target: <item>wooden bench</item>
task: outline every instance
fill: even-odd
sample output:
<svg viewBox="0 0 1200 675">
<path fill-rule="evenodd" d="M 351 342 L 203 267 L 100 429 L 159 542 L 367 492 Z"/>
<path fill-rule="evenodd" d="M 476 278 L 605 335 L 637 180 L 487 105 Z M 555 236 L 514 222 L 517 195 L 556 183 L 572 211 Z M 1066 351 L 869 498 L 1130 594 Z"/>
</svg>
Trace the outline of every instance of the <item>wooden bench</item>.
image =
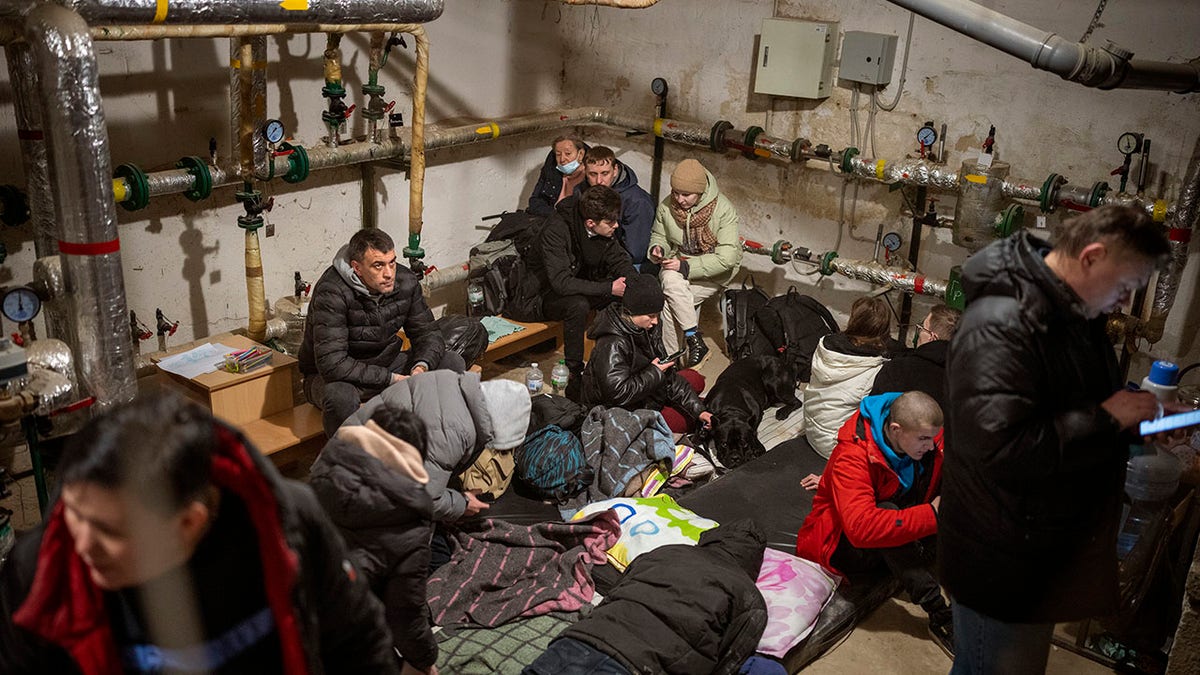
<svg viewBox="0 0 1200 675">
<path fill-rule="evenodd" d="M 482 363 L 489 363 L 532 347 L 554 338 L 556 349 L 561 349 L 563 345 L 563 328 L 561 322 L 522 322 L 505 318 L 509 322 L 523 327 L 524 329 L 498 339 L 494 342 L 490 343 L 486 351 L 476 362 Z"/>
</svg>

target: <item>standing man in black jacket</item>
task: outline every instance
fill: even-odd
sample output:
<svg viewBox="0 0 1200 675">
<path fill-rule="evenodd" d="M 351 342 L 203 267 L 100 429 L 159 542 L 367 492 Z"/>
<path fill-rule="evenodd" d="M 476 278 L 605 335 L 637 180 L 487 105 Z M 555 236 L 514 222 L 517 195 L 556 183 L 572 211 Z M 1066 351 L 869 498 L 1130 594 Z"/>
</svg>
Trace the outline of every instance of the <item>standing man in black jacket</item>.
<svg viewBox="0 0 1200 675">
<path fill-rule="evenodd" d="M 1136 425 L 1157 412 L 1153 394 L 1123 390 L 1113 347 L 1105 332 L 1106 315 L 1146 283 L 1158 259 L 1169 251 L 1163 230 L 1141 210 L 1108 205 L 1062 223 L 1053 250 L 1026 231 L 988 246 L 965 262 L 963 278 L 967 307 L 949 351 L 949 407 L 939 539 L 942 584 L 954 599 L 955 673 L 1043 673 L 1054 623 L 1111 613 L 1117 606 L 1116 540 L 1125 465 Z"/>
<path fill-rule="evenodd" d="M 348 416 L 356 411 L 360 403 L 408 376 L 440 367 L 462 373 L 466 365 L 458 354 L 446 350 L 444 340 L 423 297 L 418 278 L 411 271 L 398 267 L 393 240 L 384 230 L 367 227 L 355 233 L 348 245 L 341 248 L 314 288 L 299 355 L 299 368 L 304 377 L 304 392 L 309 402 L 323 411 L 324 430 L 329 438 Z M 405 352 L 397 334 L 402 328 L 412 344 L 411 351 Z"/>
<path fill-rule="evenodd" d="M 961 312 L 943 304 L 933 306 L 921 324 L 916 325 L 914 350 L 894 353 L 881 367 L 872 386 L 871 395 L 894 392 L 922 391 L 932 397 L 943 410 L 947 410 L 946 382 L 946 363 L 950 342 L 955 333 Z"/>
<path fill-rule="evenodd" d="M 567 396 L 576 401 L 584 362 L 584 338 L 589 310 L 602 308 L 624 295 L 626 278 L 637 273 L 628 254 L 615 237 L 621 212 L 621 197 L 611 187 L 595 186 L 578 195 L 561 200 L 548 220 L 527 264 L 528 275 L 538 284 L 540 292 L 525 315 L 513 318 L 562 320 L 564 327 L 564 356 L 571 375 Z"/>
</svg>

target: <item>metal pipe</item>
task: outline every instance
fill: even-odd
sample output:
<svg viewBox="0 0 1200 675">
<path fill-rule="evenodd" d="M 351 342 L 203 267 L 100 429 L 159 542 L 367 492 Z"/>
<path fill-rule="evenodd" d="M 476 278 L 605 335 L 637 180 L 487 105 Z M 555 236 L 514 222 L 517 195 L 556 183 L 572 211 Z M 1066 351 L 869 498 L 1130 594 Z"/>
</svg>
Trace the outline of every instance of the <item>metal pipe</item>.
<svg viewBox="0 0 1200 675">
<path fill-rule="evenodd" d="M 892 287 L 904 292 L 944 298 L 948 281 L 939 279 L 931 279 L 923 275 L 901 269 L 887 267 L 873 261 L 863 261 L 840 258 L 834 258 L 827 264 L 831 270 L 849 278 L 865 281 L 873 284 Z"/>
<path fill-rule="evenodd" d="M 270 178 L 266 140 L 259 131 L 266 118 L 266 38 L 261 36 L 235 38 L 231 43 L 231 86 L 237 86 L 231 93 L 231 121 L 236 138 L 236 147 L 238 151 L 238 175 L 244 181 L 250 181 L 256 178 L 263 180 Z"/>
<path fill-rule="evenodd" d="M 54 197 L 50 181 L 46 142 L 43 127 L 43 113 L 41 100 L 39 96 L 35 65 L 30 47 L 26 42 L 7 44 L 6 51 L 10 80 L 13 87 L 13 103 L 26 180 L 26 191 L 33 228 L 35 253 L 38 258 L 58 255 L 58 231 L 54 215 Z M 60 303 L 47 303 L 44 319 L 48 336 L 53 339 L 67 336 L 67 318 Z"/>
<path fill-rule="evenodd" d="M 249 338 L 260 343 L 266 340 L 267 319 L 266 314 L 264 276 L 258 232 L 257 228 L 246 229 L 244 259 L 249 314 L 247 334 Z"/>
<path fill-rule="evenodd" d="M 90 24 L 111 23 L 146 24 L 242 24 L 269 23 L 352 23 L 425 22 L 436 20 L 444 11 L 444 0 L 304 0 L 300 2 L 273 0 L 168 0 L 58 0 L 61 4 L 73 9 Z"/>
<path fill-rule="evenodd" d="M 1174 303 L 1188 259 L 1188 251 L 1192 233 L 1200 227 L 1200 138 L 1195 144 L 1173 217 L 1168 221 L 1168 237 L 1170 244 L 1169 262 L 1160 272 L 1156 283 L 1150 317 L 1142 335 L 1152 342 L 1157 342 L 1163 335 L 1167 316 Z"/>
<path fill-rule="evenodd" d="M 402 253 L 412 264 L 424 256 L 424 252 L 420 245 L 421 233 L 423 225 L 423 189 L 426 163 L 425 156 L 425 110 L 429 55 L 429 41 L 423 27 L 417 26 L 409 33 L 414 37 L 416 53 L 414 83 L 412 98 L 411 153 L 410 162 L 409 243 Z"/>
<path fill-rule="evenodd" d="M 70 306 L 72 351 L 76 354 L 82 384 L 101 409 L 130 400 L 136 395 L 131 338 L 129 333 L 115 209 L 112 190 L 110 154 L 99 84 L 99 70 L 87 25 L 78 14 L 55 4 L 41 4 L 29 11 L 24 30 L 38 68 L 39 86 L 48 143 L 50 173 L 60 234 L 59 249 Z"/>
<path fill-rule="evenodd" d="M 469 272 L 469 266 L 466 262 L 450 266 L 439 267 L 433 271 L 427 273 L 423 278 L 421 282 L 423 288 L 428 291 L 447 286 L 453 283 L 464 281 L 468 278 Z"/>
<path fill-rule="evenodd" d="M 326 140 L 327 147 L 335 148 L 340 145 L 341 130 L 346 121 L 345 114 L 346 110 L 344 102 L 345 90 L 342 82 L 340 42 L 342 35 L 338 33 L 332 33 L 327 36 L 327 43 L 323 55 L 324 86 L 321 94 L 328 99 L 328 109 L 322 113 L 322 118 L 325 123 L 328 133 Z"/>
<path fill-rule="evenodd" d="M 1121 88 L 1148 89 L 1189 92 L 1200 88 L 1200 69 L 1195 63 L 1181 64 L 1130 59 L 1132 53 L 1111 44 L 1103 50 L 1086 43 L 1073 42 L 1053 33 L 1029 25 L 996 11 L 966 0 L 888 0 L 894 4 L 1006 53 L 1026 61 L 1036 68 L 1054 73 L 1067 80 L 1102 89 Z"/>
</svg>

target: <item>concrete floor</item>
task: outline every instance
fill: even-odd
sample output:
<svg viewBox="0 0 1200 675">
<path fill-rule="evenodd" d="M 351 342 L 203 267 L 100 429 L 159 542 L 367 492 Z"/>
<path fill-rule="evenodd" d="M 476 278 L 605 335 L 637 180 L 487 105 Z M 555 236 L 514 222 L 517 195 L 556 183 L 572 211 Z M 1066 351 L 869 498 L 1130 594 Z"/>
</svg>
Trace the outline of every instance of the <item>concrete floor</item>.
<svg viewBox="0 0 1200 675">
<path fill-rule="evenodd" d="M 892 598 L 864 620 L 844 641 L 803 672 L 818 675 L 845 675 L 849 673 L 876 673 L 880 675 L 922 675 L 948 672 L 952 662 L 929 637 L 926 631 L 927 619 L 920 608 L 900 598 Z M 484 379 L 502 378 L 523 381 L 529 362 L 538 361 L 548 382 L 550 368 L 562 356 L 561 351 L 544 348 L 539 351 L 527 351 L 483 367 Z M 17 481 L 12 487 L 13 496 L 0 500 L 0 505 L 14 511 L 13 524 L 18 531 L 34 526 L 40 521 L 32 476 Z M 719 318 L 715 310 L 705 311 L 701 324 L 712 354 L 700 370 L 710 387 L 729 362 L 721 350 L 723 344 Z M 1113 671 L 1065 650 L 1053 648 L 1047 673 L 1054 675 L 1104 673 Z M 21 448 L 0 450 L 0 464 L 14 474 L 29 468 L 28 452 Z M 307 479 L 307 469 L 313 457 L 295 457 L 280 469 L 285 475 L 302 480 Z"/>
</svg>

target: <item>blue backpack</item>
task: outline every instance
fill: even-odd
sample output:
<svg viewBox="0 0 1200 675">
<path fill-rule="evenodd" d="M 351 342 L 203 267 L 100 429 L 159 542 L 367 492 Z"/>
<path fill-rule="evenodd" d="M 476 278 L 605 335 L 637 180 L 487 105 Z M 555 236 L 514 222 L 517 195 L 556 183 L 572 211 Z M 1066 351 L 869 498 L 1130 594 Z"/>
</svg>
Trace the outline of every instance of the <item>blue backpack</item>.
<svg viewBox="0 0 1200 675">
<path fill-rule="evenodd" d="M 538 495 L 561 504 L 586 490 L 593 482 L 594 472 L 585 460 L 581 441 L 577 436 L 555 425 L 548 425 L 530 434 L 515 454 L 516 478 L 535 491 Z"/>
</svg>

